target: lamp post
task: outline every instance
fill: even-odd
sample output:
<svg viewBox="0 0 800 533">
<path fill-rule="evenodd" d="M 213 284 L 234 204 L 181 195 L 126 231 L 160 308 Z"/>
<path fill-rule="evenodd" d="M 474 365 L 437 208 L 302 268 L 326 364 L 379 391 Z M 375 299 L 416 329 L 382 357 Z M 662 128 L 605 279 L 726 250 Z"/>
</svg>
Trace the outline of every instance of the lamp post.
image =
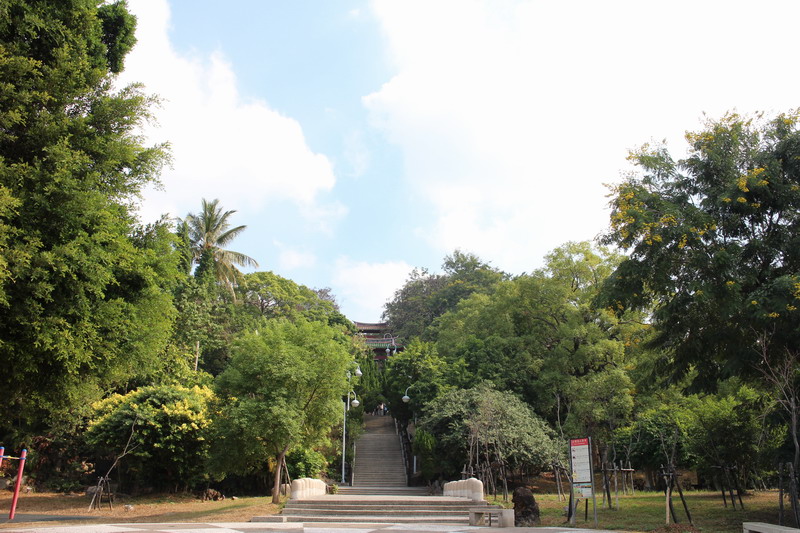
<svg viewBox="0 0 800 533">
<path fill-rule="evenodd" d="M 348 385 L 349 392 L 347 394 L 347 400 L 343 402 L 343 424 L 342 447 L 342 473 L 341 482 L 342 484 L 346 483 L 346 433 L 347 413 L 349 410 L 351 405 L 354 407 L 358 407 L 361 403 L 357 400 L 356 393 L 350 388 L 351 375 L 350 371 L 347 371 Z M 358 365 L 354 373 L 356 377 L 361 377 L 363 374 Z M 351 404 L 350 397 L 351 393 L 354 399 Z"/>
<path fill-rule="evenodd" d="M 402 398 L 401 398 L 404 403 L 409 403 L 410 399 L 411 399 L 408 395 L 408 393 L 409 389 L 414 385 L 412 384 L 407 387 L 404 394 Z"/>
<path fill-rule="evenodd" d="M 395 355 L 397 352 L 397 346 L 395 341 L 395 337 L 394 337 L 387 333 L 388 334 L 384 334 L 384 339 L 388 339 L 391 340 L 392 346 L 391 350 L 387 345 L 386 351 L 385 349 L 387 358 L 391 355 Z"/>
<path fill-rule="evenodd" d="M 411 399 L 408 395 L 409 390 L 414 384 L 407 386 L 404 394 L 401 399 L 405 403 L 409 403 Z M 413 461 L 412 473 L 415 474 L 417 470 L 417 459 L 416 455 L 412 455 Z M 415 424 L 416 424 L 416 419 L 414 420 Z M 413 415 L 413 410 L 412 413 Z"/>
</svg>

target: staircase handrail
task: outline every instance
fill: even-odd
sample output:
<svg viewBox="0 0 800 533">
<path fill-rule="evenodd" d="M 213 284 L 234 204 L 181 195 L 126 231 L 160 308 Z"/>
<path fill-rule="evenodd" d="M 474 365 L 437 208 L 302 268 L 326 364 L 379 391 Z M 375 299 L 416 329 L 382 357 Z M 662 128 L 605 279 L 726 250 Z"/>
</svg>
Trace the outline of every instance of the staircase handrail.
<svg viewBox="0 0 800 533">
<path fill-rule="evenodd" d="M 411 467 L 411 459 L 412 455 L 410 438 L 406 429 L 402 425 L 398 423 L 397 419 L 394 419 L 397 432 L 399 437 L 405 473 L 406 473 L 406 485 L 410 485 Z"/>
</svg>

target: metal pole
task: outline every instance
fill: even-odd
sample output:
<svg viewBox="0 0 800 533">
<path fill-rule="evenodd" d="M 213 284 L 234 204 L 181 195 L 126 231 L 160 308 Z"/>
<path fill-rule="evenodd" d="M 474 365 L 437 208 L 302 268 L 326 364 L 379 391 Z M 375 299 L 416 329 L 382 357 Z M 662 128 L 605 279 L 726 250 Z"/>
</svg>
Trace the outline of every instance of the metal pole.
<svg viewBox="0 0 800 533">
<path fill-rule="evenodd" d="M 588 438 L 589 444 L 589 453 L 591 469 L 591 485 L 593 501 L 593 507 L 594 523 L 596 529 L 598 526 L 598 517 L 596 501 L 596 493 L 594 479 L 593 461 L 594 457 L 593 453 L 592 438 L 590 437 Z"/>
<path fill-rule="evenodd" d="M 13 520 L 15 515 L 15 511 L 19 495 L 27 453 L 27 449 L 23 449 L 20 455 L 19 462 L 20 460 L 16 483 L 14 490 L 14 494 L 12 499 L 11 508 L 9 516 L 9 520 Z"/>
<path fill-rule="evenodd" d="M 343 416 L 343 426 L 342 449 L 342 472 L 341 483 L 345 484 L 346 482 L 346 420 L 347 412 L 350 406 L 350 387 L 351 375 L 350 371 L 347 371 L 348 386 L 347 399 L 347 403 L 343 402 L 344 409 Z"/>
<path fill-rule="evenodd" d="M 346 404 L 343 400 L 343 421 L 342 444 L 342 470 L 341 483 L 345 485 L 345 472 L 346 450 L 346 415 L 347 411 Z"/>
</svg>

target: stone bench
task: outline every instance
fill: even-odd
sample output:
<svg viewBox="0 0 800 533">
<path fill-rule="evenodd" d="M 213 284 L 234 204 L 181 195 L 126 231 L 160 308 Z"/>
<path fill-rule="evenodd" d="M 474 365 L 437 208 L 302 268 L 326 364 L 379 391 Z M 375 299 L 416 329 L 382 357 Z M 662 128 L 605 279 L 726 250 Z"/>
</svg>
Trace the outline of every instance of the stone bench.
<svg viewBox="0 0 800 533">
<path fill-rule="evenodd" d="M 469 526 L 484 526 L 491 527 L 493 517 L 496 522 L 496 527 L 515 527 L 515 523 L 514 510 L 494 507 L 477 507 L 469 509 Z"/>
<path fill-rule="evenodd" d="M 743 522 L 743 533 L 800 533 L 800 529 L 759 522 Z"/>
</svg>

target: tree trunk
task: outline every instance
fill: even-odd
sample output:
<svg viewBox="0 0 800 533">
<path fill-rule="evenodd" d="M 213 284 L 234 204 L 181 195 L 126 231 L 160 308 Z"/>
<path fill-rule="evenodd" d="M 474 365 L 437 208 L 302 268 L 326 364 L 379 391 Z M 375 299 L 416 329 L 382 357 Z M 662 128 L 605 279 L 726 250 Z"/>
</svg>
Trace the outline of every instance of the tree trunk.
<svg viewBox="0 0 800 533">
<path fill-rule="evenodd" d="M 279 454 L 277 460 L 275 470 L 273 491 L 272 492 L 273 496 L 272 503 L 276 504 L 280 504 L 280 490 L 281 474 L 283 465 L 285 461 L 285 457 L 290 445 L 287 444 Z"/>
</svg>

